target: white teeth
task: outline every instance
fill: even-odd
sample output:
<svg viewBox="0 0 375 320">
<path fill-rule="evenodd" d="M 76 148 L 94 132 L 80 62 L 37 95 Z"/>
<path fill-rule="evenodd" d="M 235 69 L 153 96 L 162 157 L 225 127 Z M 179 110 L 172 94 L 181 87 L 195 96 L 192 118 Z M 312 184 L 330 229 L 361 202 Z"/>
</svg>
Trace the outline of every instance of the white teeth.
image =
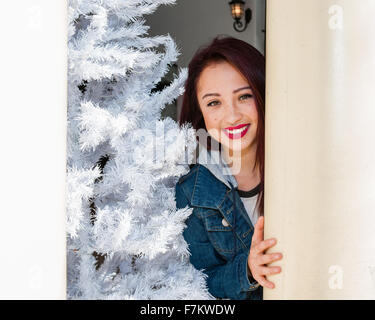
<svg viewBox="0 0 375 320">
<path fill-rule="evenodd" d="M 248 128 L 248 125 L 240 129 L 231 130 L 225 129 L 223 130 L 226 130 L 228 133 L 233 134 L 242 133 L 244 131 Z"/>
</svg>

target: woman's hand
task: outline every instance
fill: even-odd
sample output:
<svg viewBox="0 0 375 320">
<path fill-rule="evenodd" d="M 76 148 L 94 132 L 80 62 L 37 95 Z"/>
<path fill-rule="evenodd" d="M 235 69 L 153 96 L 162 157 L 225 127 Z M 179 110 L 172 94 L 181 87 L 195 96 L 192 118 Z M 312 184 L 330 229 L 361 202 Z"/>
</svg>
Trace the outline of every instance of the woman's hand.
<svg viewBox="0 0 375 320">
<path fill-rule="evenodd" d="M 267 267 L 265 265 L 274 261 L 282 259 L 282 253 L 277 253 L 265 254 L 264 251 L 276 244 L 276 238 L 271 238 L 263 241 L 264 235 L 263 236 L 264 222 L 264 216 L 260 216 L 255 226 L 254 233 L 252 239 L 251 246 L 248 258 L 248 265 L 254 279 L 261 285 L 271 289 L 275 287 L 274 283 L 267 280 L 265 276 L 272 274 L 276 274 L 281 272 L 281 267 L 277 266 Z"/>
</svg>

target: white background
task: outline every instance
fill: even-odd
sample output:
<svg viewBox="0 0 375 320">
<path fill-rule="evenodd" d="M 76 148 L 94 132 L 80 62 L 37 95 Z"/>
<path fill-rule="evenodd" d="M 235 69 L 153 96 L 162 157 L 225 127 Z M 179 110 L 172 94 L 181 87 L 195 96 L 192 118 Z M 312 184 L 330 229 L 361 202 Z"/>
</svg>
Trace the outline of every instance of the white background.
<svg viewBox="0 0 375 320">
<path fill-rule="evenodd" d="M 65 299 L 66 268 L 65 255 L 65 211 L 64 207 L 65 191 L 66 109 L 66 62 L 67 58 L 66 41 L 66 14 L 67 4 L 65 0 L 22 0 L 3 3 L 0 11 L 1 51 L 0 67 L 1 77 L 1 109 L 0 126 L 1 148 L 0 166 L 1 172 L 0 186 L 1 194 L 0 210 L 1 214 L 0 229 L 0 299 Z"/>
</svg>

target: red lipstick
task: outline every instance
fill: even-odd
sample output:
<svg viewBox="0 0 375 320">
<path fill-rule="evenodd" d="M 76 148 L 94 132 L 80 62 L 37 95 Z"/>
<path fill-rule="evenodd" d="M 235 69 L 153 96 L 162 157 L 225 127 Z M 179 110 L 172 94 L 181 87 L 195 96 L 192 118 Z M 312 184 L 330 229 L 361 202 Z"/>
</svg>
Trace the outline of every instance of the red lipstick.
<svg viewBox="0 0 375 320">
<path fill-rule="evenodd" d="M 245 126 L 250 125 L 248 124 L 242 124 L 234 127 L 230 127 L 224 128 L 227 130 L 232 130 L 239 129 Z"/>
<path fill-rule="evenodd" d="M 250 124 L 242 124 L 235 127 L 228 127 L 224 129 L 223 130 L 223 131 L 225 134 L 227 136 L 231 139 L 239 139 L 243 137 L 247 132 L 250 126 Z"/>
</svg>

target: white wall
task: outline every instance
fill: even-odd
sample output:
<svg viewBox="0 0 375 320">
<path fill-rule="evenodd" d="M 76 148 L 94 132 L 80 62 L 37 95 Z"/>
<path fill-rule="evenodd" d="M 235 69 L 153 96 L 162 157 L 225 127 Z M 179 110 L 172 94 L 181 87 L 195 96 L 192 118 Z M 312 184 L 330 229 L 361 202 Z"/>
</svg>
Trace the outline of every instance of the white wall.
<svg viewBox="0 0 375 320">
<path fill-rule="evenodd" d="M 0 272 L 0 300 L 17 299 L 65 299 L 66 287 L 66 234 L 65 230 L 66 216 L 65 205 L 67 94 L 67 4 L 65 0 L 52 1 L 48 0 L 33 1 L 22 0 L 4 3 L 0 15 L 0 30 L 2 30 L 2 39 L 12 50 L 2 50 L 0 62 L 2 98 L 2 105 L 0 121 L 0 138 L 2 150 L 0 165 L 2 169 L 0 182 L 1 198 L 0 249 L 2 254 Z M 17 13 L 17 24 L 10 12 Z"/>
<path fill-rule="evenodd" d="M 181 52 L 178 63 L 178 67 L 186 67 L 194 54 L 198 47 L 209 42 L 213 37 L 219 34 L 226 34 L 238 38 L 247 42 L 254 46 L 263 53 L 264 49 L 264 34 L 261 30 L 265 28 L 265 0 L 247 0 L 244 8 L 250 8 L 253 14 L 252 19 L 244 32 L 238 32 L 234 30 L 233 25 L 234 20 L 231 16 L 229 2 L 228 0 L 177 0 L 176 4 L 171 6 L 160 6 L 155 13 L 146 17 L 150 30 L 149 34 L 152 36 L 165 34 L 169 33 L 176 42 Z"/>
</svg>

